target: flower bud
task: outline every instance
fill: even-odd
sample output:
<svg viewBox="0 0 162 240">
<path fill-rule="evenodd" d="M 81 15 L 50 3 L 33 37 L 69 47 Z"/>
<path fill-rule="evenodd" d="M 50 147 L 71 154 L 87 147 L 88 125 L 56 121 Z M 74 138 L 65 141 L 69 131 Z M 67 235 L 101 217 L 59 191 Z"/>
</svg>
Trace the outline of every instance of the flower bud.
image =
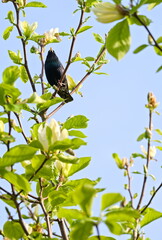
<svg viewBox="0 0 162 240">
<path fill-rule="evenodd" d="M 151 139 L 152 137 L 152 131 L 148 128 L 146 128 L 145 135 L 146 140 L 147 139 Z"/>
<path fill-rule="evenodd" d="M 38 139 L 42 145 L 45 151 L 48 151 L 49 147 L 55 143 L 56 141 L 60 141 L 66 138 L 68 138 L 68 133 L 67 129 L 63 129 L 62 131 L 58 123 L 55 119 L 51 119 L 50 123 L 41 124 L 38 129 Z"/>
<path fill-rule="evenodd" d="M 155 110 L 153 109 L 157 108 L 158 104 L 159 106 L 159 101 L 158 103 L 155 96 L 152 92 L 149 92 L 147 98 L 148 102 L 149 103 L 145 106 L 151 110 Z"/>
</svg>

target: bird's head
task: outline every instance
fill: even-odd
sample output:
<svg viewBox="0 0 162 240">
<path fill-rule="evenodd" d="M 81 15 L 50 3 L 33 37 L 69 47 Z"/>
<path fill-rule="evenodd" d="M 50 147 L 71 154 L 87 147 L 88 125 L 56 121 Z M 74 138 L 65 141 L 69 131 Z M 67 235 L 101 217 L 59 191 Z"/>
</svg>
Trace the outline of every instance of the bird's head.
<svg viewBox="0 0 162 240">
<path fill-rule="evenodd" d="M 57 57 L 55 52 L 51 47 L 50 50 L 49 49 L 47 57 L 49 58 L 53 58 Z"/>
</svg>

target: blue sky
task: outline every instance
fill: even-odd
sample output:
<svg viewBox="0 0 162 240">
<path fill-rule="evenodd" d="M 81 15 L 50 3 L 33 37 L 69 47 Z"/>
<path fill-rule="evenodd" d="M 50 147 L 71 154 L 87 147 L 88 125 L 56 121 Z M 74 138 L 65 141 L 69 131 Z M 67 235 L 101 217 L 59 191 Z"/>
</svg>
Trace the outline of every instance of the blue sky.
<svg viewBox="0 0 162 240">
<path fill-rule="evenodd" d="M 156 55 L 151 47 L 147 48 L 143 51 L 136 55 L 132 53 L 135 48 L 142 44 L 147 43 L 147 33 L 143 27 L 131 26 L 132 42 L 131 48 L 128 54 L 122 60 L 118 62 L 107 53 L 107 56 L 110 61 L 102 70 L 110 75 L 106 76 L 91 75 L 84 83 L 82 88 L 83 98 L 74 94 L 74 101 L 65 106 L 53 116 L 56 120 L 64 122 L 69 115 L 76 115 L 81 114 L 86 116 L 90 119 L 88 128 L 84 131 L 87 136 L 88 147 L 82 147 L 78 152 L 78 156 L 92 156 L 92 160 L 90 166 L 86 169 L 75 175 L 76 179 L 86 177 L 93 179 L 103 177 L 99 186 L 106 188 L 106 192 L 119 192 L 128 197 L 128 193 L 122 188 L 126 180 L 123 176 L 123 172 L 117 168 L 112 158 L 112 153 L 116 152 L 122 157 L 129 157 L 132 152 L 140 152 L 140 145 L 146 145 L 146 141 L 140 142 L 136 141 L 137 137 L 141 134 L 148 125 L 148 110 L 144 107 L 147 101 L 147 93 L 151 91 L 156 95 L 158 101 L 162 103 L 162 73 L 155 73 L 156 69 L 161 65 L 161 57 Z M 70 27 L 76 27 L 79 19 L 79 13 L 72 14 L 77 5 L 75 0 L 59 1 L 53 0 L 49 1 L 45 0 L 43 2 L 49 7 L 45 9 L 36 9 L 30 8 L 26 10 L 27 20 L 31 23 L 38 22 L 38 29 L 35 31 L 41 34 L 52 28 L 59 27 L 60 31 L 69 32 Z M 90 14 L 91 17 L 87 24 L 94 27 L 86 32 L 79 35 L 74 50 L 74 54 L 80 51 L 82 57 L 91 56 L 95 56 L 101 45 L 94 40 L 92 32 L 98 33 L 104 36 L 114 24 L 103 24 L 96 22 L 94 14 Z M 12 64 L 7 52 L 8 49 L 14 51 L 21 50 L 21 44 L 19 40 L 14 38 L 18 33 L 13 32 L 10 39 L 4 41 L 1 37 L 0 42 L 0 53 L 1 57 L 0 72 L 2 73 L 4 69 Z M 161 159 L 162 155 L 159 151 L 156 157 L 158 161 L 152 161 L 150 165 L 150 173 L 155 175 L 157 179 L 156 181 L 149 179 L 144 203 L 147 203 L 152 186 L 159 186 L 161 179 Z M 149 27 L 156 39 L 161 35 L 161 13 L 162 7 L 158 7 L 151 11 L 144 7 L 141 11 L 154 21 Z M 64 66 L 69 53 L 69 47 L 71 42 L 67 37 L 63 37 L 61 43 L 48 45 L 45 52 L 44 57 L 46 57 L 47 52 L 51 46 L 56 52 Z M 158 220 L 147 228 L 145 228 L 146 236 L 153 240 L 157 239 L 162 233 L 162 220 Z M 67 72 L 77 81 L 81 80 L 85 73 L 86 68 L 78 63 L 74 63 Z M 13 9 L 11 3 L 5 4 L 0 3 L 1 11 L 0 19 L 1 23 L 0 28 L 1 34 L 9 24 L 7 20 L 4 20 L 8 11 Z M 38 57 L 30 54 L 30 44 L 28 49 L 29 65 L 32 74 L 40 74 L 40 63 Z M 142 176 L 133 176 L 133 193 L 141 191 L 140 184 L 142 181 Z M 162 211 L 161 201 L 162 195 L 162 191 L 159 191 L 152 205 L 157 211 Z M 154 128 L 162 128 L 162 117 L 154 114 L 153 121 Z M 140 159 L 136 159 L 132 171 L 138 170 L 142 172 L 144 161 Z M 30 87 L 18 81 L 23 90 L 23 98 L 27 97 L 31 94 Z M 98 215 L 99 203 L 99 196 L 94 205 L 94 214 Z M 118 240 L 124 240 L 129 237 L 119 235 Z M 25 120 L 25 129 L 28 130 L 29 123 Z M 108 230 L 104 228 L 101 232 L 106 235 Z M 162 105 L 160 105 L 157 111 L 162 112 Z M 153 134 L 154 140 L 159 136 Z"/>
</svg>

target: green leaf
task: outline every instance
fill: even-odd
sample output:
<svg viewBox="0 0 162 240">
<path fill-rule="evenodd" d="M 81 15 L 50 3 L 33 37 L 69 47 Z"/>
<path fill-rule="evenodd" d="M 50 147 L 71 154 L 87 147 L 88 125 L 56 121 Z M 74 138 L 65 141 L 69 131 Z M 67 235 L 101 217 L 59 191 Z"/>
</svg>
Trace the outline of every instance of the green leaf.
<svg viewBox="0 0 162 240">
<path fill-rule="evenodd" d="M 4 167 L 13 165 L 14 163 L 21 162 L 25 160 L 29 160 L 34 156 L 38 149 L 31 147 L 27 145 L 22 145 L 24 144 L 20 145 L 14 147 L 10 149 L 11 150 L 7 152 L 2 156 L 4 157 L 0 159 L 0 167 Z"/>
<path fill-rule="evenodd" d="M 100 236 L 100 240 L 117 240 L 115 238 L 103 236 Z M 93 236 L 89 238 L 87 239 L 89 240 L 98 240 L 98 236 Z"/>
<path fill-rule="evenodd" d="M 26 192 L 27 193 L 31 191 L 30 183 L 28 181 L 24 176 L 16 174 L 16 173 L 4 171 L 6 172 L 2 173 L 3 178 L 5 179 L 16 187 L 18 191 L 22 190 Z"/>
<path fill-rule="evenodd" d="M 157 55 L 162 56 L 162 51 L 158 48 L 155 46 L 154 45 L 154 50 Z M 162 49 L 162 45 L 160 45 L 161 50 Z"/>
<path fill-rule="evenodd" d="M 34 2 L 30 2 L 25 5 L 25 7 L 35 7 L 46 8 L 47 6 L 41 2 L 33 1 Z"/>
<path fill-rule="evenodd" d="M 14 23 L 14 15 L 13 11 L 9 11 L 7 15 L 7 19 L 9 19 L 10 23 Z"/>
<path fill-rule="evenodd" d="M 158 129 L 155 129 L 156 132 L 160 135 L 162 135 L 162 130 Z"/>
<path fill-rule="evenodd" d="M 129 208 L 117 208 L 119 209 L 114 209 L 107 213 L 106 216 L 108 221 L 123 222 L 127 221 L 130 222 L 135 223 L 136 221 L 140 216 L 140 214 L 138 210 L 136 210 Z"/>
<path fill-rule="evenodd" d="M 14 102 L 17 98 L 17 97 L 21 95 L 21 92 L 16 88 L 8 84 L 2 83 L 0 85 L 0 105 L 4 105 L 3 106 L 7 103 L 6 98 L 12 102 L 12 101 Z M 7 79 L 6 80 L 7 82 Z"/>
<path fill-rule="evenodd" d="M 101 35 L 94 33 L 93 34 L 93 35 L 96 41 L 102 44 L 104 44 L 104 41 L 102 37 L 101 36 Z"/>
<path fill-rule="evenodd" d="M 88 221 L 84 220 L 77 220 L 77 222 L 76 220 L 72 226 L 70 233 L 70 240 L 77 240 L 75 239 L 82 240 L 87 240 L 88 237 L 92 234 L 93 224 L 93 223 L 87 220 Z"/>
<path fill-rule="evenodd" d="M 8 50 L 9 57 L 10 57 L 13 62 L 17 64 L 21 64 L 22 63 L 22 59 L 20 51 L 18 49 L 18 53 L 16 53 L 12 51 Z"/>
<path fill-rule="evenodd" d="M 118 202 L 123 200 L 123 198 L 121 194 L 119 193 L 107 193 L 102 195 L 101 209 L 102 211 L 106 209 L 108 207 Z"/>
<path fill-rule="evenodd" d="M 71 140 L 72 144 L 71 148 L 74 149 L 78 149 L 80 146 L 87 145 L 87 143 L 81 139 L 79 138 L 74 138 Z"/>
<path fill-rule="evenodd" d="M 86 117 L 82 115 L 79 115 L 72 117 L 66 120 L 67 121 L 63 124 L 63 128 L 66 128 L 68 130 L 73 128 L 75 129 L 82 128 L 86 128 L 87 126 L 87 121 L 90 120 L 86 118 Z"/>
<path fill-rule="evenodd" d="M 119 223 L 115 222 L 111 221 L 113 222 L 106 220 L 105 223 L 107 226 L 110 232 L 111 231 L 113 234 L 118 235 L 124 234 L 124 232 L 123 228 Z"/>
<path fill-rule="evenodd" d="M 143 24 L 147 26 L 150 25 L 151 21 L 152 23 L 152 20 L 143 15 L 138 15 L 138 18 L 142 21 L 140 22 L 136 17 L 132 16 L 128 19 L 128 20 L 130 24 L 135 24 L 141 26 L 143 26 Z"/>
<path fill-rule="evenodd" d="M 78 130 L 70 130 L 69 132 L 68 130 L 69 136 L 73 136 L 81 138 L 86 138 L 87 136 L 82 132 Z"/>
<path fill-rule="evenodd" d="M 118 60 L 122 59 L 129 50 L 131 42 L 130 32 L 128 23 L 126 19 L 116 24 L 110 31 L 106 40 L 106 46 L 108 51 L 112 56 Z"/>
<path fill-rule="evenodd" d="M 0 196 L 2 196 L 1 200 L 11 207 L 15 209 L 16 208 L 15 204 L 11 198 L 11 196 L 7 194 L 3 194 Z M 0 169 L 0 171 L 1 171 L 1 170 Z"/>
<path fill-rule="evenodd" d="M 162 70 L 162 66 L 161 66 L 155 71 L 158 72 Z"/>
<path fill-rule="evenodd" d="M 137 141 L 140 141 L 144 139 L 145 137 L 145 133 L 142 133 L 142 134 L 138 136 Z"/>
<path fill-rule="evenodd" d="M 122 160 L 117 153 L 113 153 L 112 156 L 114 159 L 119 169 L 123 169 L 124 167 L 123 161 Z"/>
<path fill-rule="evenodd" d="M 32 95 L 28 98 L 26 102 L 29 103 L 43 103 L 46 101 L 40 97 L 35 91 L 33 94 L 32 92 Z"/>
<path fill-rule="evenodd" d="M 147 47 L 149 46 L 146 44 L 142 44 L 144 45 L 141 45 L 133 51 L 134 54 L 138 53 Z"/>
<path fill-rule="evenodd" d="M 66 155 L 63 154 L 65 153 L 59 153 L 58 155 L 57 153 L 57 158 L 62 162 L 67 163 L 76 164 L 79 160 L 80 159 L 74 156 Z"/>
<path fill-rule="evenodd" d="M 162 217 L 162 213 L 158 211 L 154 210 L 156 209 L 151 208 L 147 208 L 145 212 L 145 214 L 143 218 L 140 222 L 140 226 L 143 227 L 148 224 L 156 220 L 157 219 L 161 218 Z"/>
<path fill-rule="evenodd" d="M 29 78 L 28 79 L 28 75 L 24 66 L 20 66 L 19 68 L 20 72 L 20 78 L 25 84 L 27 82 Z"/>
<path fill-rule="evenodd" d="M 70 176 L 79 171 L 83 169 L 88 166 L 91 160 L 91 157 L 81 157 L 83 158 L 79 158 L 79 162 L 76 164 L 75 165 L 73 164 L 70 169 L 68 173 L 68 176 Z"/>
<path fill-rule="evenodd" d="M 146 156 L 142 155 L 144 154 L 136 153 L 132 153 L 132 157 L 135 158 L 140 157 L 144 159 L 146 159 Z"/>
<path fill-rule="evenodd" d="M 53 207 L 57 206 L 61 204 L 67 199 L 67 195 L 61 190 L 55 191 L 57 190 L 53 190 L 53 191 L 49 193 L 48 197 L 50 202 Z"/>
<path fill-rule="evenodd" d="M 76 219 L 80 220 L 85 218 L 85 214 L 80 210 L 76 209 L 72 209 L 60 208 L 57 212 L 57 217 L 59 218 L 63 218 L 67 219 L 68 222 L 72 223 L 74 219 Z"/>
<path fill-rule="evenodd" d="M 16 80 L 17 80 L 20 74 L 20 70 L 19 70 L 18 66 L 11 66 L 7 68 L 3 71 L 2 78 L 4 83 L 11 85 L 13 85 Z"/>
<path fill-rule="evenodd" d="M 59 97 L 56 97 L 56 98 L 49 100 L 45 100 L 47 101 L 42 104 L 38 104 L 37 107 L 39 110 L 40 111 L 42 111 L 49 108 L 50 107 L 63 101 L 63 99 Z"/>
<path fill-rule="evenodd" d="M 162 151 L 162 147 L 160 146 L 156 146 L 156 148 L 160 150 L 161 151 Z"/>
<path fill-rule="evenodd" d="M 84 185 L 80 185 L 73 191 L 72 195 L 73 201 L 74 199 L 75 204 L 79 205 L 80 207 L 86 215 L 88 217 L 92 216 L 91 215 L 91 212 L 93 200 L 96 194 L 96 189 L 94 189 L 93 185 L 87 184 L 82 184 Z"/>
<path fill-rule="evenodd" d="M 8 27 L 4 30 L 3 35 L 2 35 L 4 40 L 7 40 L 9 38 L 11 31 L 12 33 L 13 27 L 14 26 L 10 26 Z"/>
<path fill-rule="evenodd" d="M 16 239 L 16 240 L 20 239 L 24 236 L 24 232 L 20 224 L 20 223 L 13 221 L 9 221 L 5 222 L 5 223 L 3 227 L 3 232 L 5 236 L 6 237 L 10 239 Z"/>
<path fill-rule="evenodd" d="M 57 141 L 51 146 L 50 145 L 50 150 L 54 151 L 55 150 L 60 150 L 64 151 L 72 147 L 72 144 L 71 139 L 63 139 L 65 140 Z"/>
<path fill-rule="evenodd" d="M 78 34 L 83 32 L 93 27 L 91 26 L 85 26 L 81 27 L 77 33 Z"/>
</svg>

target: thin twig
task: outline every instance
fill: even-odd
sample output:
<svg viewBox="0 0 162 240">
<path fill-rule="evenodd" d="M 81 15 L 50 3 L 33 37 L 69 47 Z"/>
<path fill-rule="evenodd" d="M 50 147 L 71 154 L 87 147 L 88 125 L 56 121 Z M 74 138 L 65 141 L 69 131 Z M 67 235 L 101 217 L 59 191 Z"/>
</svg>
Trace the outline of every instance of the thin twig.
<svg viewBox="0 0 162 240">
<path fill-rule="evenodd" d="M 104 47 L 94 62 L 87 73 L 86 74 L 81 80 L 70 93 L 71 95 L 75 92 L 76 92 L 79 87 L 87 78 L 93 71 L 92 71 L 95 65 L 96 64 L 97 64 L 105 52 L 106 51 L 106 47 Z M 65 105 L 65 102 L 62 102 L 59 106 L 46 116 L 46 120 L 47 119 L 54 115 L 57 111 Z"/>
<path fill-rule="evenodd" d="M 57 220 L 60 230 L 63 240 L 69 240 L 69 239 L 66 233 L 64 225 L 63 219 L 57 219 Z"/>
<path fill-rule="evenodd" d="M 42 163 L 38 168 L 29 179 L 28 181 L 30 182 L 42 168 L 48 159 L 49 158 L 45 158 L 45 159 Z M 16 195 L 17 196 L 21 194 L 23 190 L 19 191 Z"/>
<path fill-rule="evenodd" d="M 62 82 L 71 63 L 71 60 L 72 56 L 75 43 L 77 34 L 83 23 L 84 11 L 83 7 L 81 10 L 81 13 L 79 23 L 77 28 L 72 38 L 71 46 L 70 49 L 68 59 L 67 64 L 61 77 L 60 82 L 60 86 Z"/>
<path fill-rule="evenodd" d="M 142 25 L 143 25 L 146 30 L 147 31 L 149 35 L 152 39 L 156 47 L 162 52 L 162 49 L 157 42 L 152 34 L 149 29 L 145 24 L 140 18 L 137 14 L 138 13 L 134 13 L 133 15 L 141 24 Z"/>
<path fill-rule="evenodd" d="M 97 236 L 98 240 L 101 240 L 99 229 L 98 224 L 95 224 L 96 229 L 97 233 Z"/>
<path fill-rule="evenodd" d="M 14 188 L 14 187 L 11 183 L 12 191 L 13 200 L 14 202 L 17 210 L 18 218 L 19 216 L 19 221 L 25 234 L 28 236 L 29 234 L 24 222 L 22 216 L 20 209 L 19 203 L 17 202 L 17 198 Z"/>
<path fill-rule="evenodd" d="M 5 193 L 11 196 L 12 196 L 12 194 L 6 190 L 4 188 L 0 187 L 0 190 L 4 191 Z"/>
<path fill-rule="evenodd" d="M 147 177 L 147 173 L 145 173 L 144 176 L 142 188 L 139 201 L 137 207 L 137 209 L 140 209 L 141 204 L 144 196 L 145 190 L 147 179 L 148 175 Z M 149 137 L 147 147 L 147 158 L 146 165 L 147 171 L 149 166 L 150 160 L 150 149 L 151 141 Z M 149 110 L 149 129 L 151 132 L 152 128 L 152 110 Z"/>
<path fill-rule="evenodd" d="M 8 118 L 8 134 L 10 137 L 12 128 L 11 121 L 11 112 L 7 112 Z M 8 141 L 7 144 L 7 151 L 9 151 L 10 147 L 10 141 Z"/>
<path fill-rule="evenodd" d="M 63 219 L 65 225 L 68 231 L 69 233 L 70 231 L 70 229 L 67 223 L 66 219 Z"/>
<path fill-rule="evenodd" d="M 126 169 L 128 180 L 128 190 L 130 197 L 131 202 L 130 200 L 131 203 L 131 207 L 133 208 L 133 195 L 131 191 L 131 178 L 129 169 L 129 165 L 126 164 Z"/>
<path fill-rule="evenodd" d="M 162 186 L 162 182 L 154 192 L 149 201 L 146 205 L 141 211 L 141 214 L 148 208 L 152 201 L 155 196 Z"/>
<path fill-rule="evenodd" d="M 15 112 L 14 113 L 18 121 L 20 127 L 22 131 L 23 132 L 21 132 L 27 144 L 28 142 L 28 140 L 24 132 L 21 122 L 19 115 Z"/>
<path fill-rule="evenodd" d="M 29 79 L 33 92 L 36 92 L 36 89 L 33 81 L 29 70 L 27 58 L 26 47 L 26 43 L 24 39 L 22 38 L 21 38 L 22 46 L 23 46 L 24 60 L 24 66 L 28 75 Z M 12 1 L 13 4 L 16 12 L 16 23 L 15 25 L 19 34 L 20 38 L 21 37 L 23 37 L 20 27 L 20 19 L 19 21 L 20 16 L 19 15 L 20 11 L 17 6 L 16 1 Z"/>
<path fill-rule="evenodd" d="M 43 81 L 44 71 L 44 66 L 43 53 L 43 47 L 41 44 L 40 48 L 41 46 L 40 52 L 41 66 L 41 72 L 40 77 L 41 81 L 42 95 L 44 94 L 44 85 Z"/>
<path fill-rule="evenodd" d="M 42 180 L 40 177 L 39 181 L 40 189 L 40 205 L 44 214 L 46 222 L 48 235 L 49 238 L 52 238 L 52 230 L 50 220 L 50 218 L 47 211 L 46 210 L 45 206 L 44 206 L 43 191 Z"/>
</svg>

